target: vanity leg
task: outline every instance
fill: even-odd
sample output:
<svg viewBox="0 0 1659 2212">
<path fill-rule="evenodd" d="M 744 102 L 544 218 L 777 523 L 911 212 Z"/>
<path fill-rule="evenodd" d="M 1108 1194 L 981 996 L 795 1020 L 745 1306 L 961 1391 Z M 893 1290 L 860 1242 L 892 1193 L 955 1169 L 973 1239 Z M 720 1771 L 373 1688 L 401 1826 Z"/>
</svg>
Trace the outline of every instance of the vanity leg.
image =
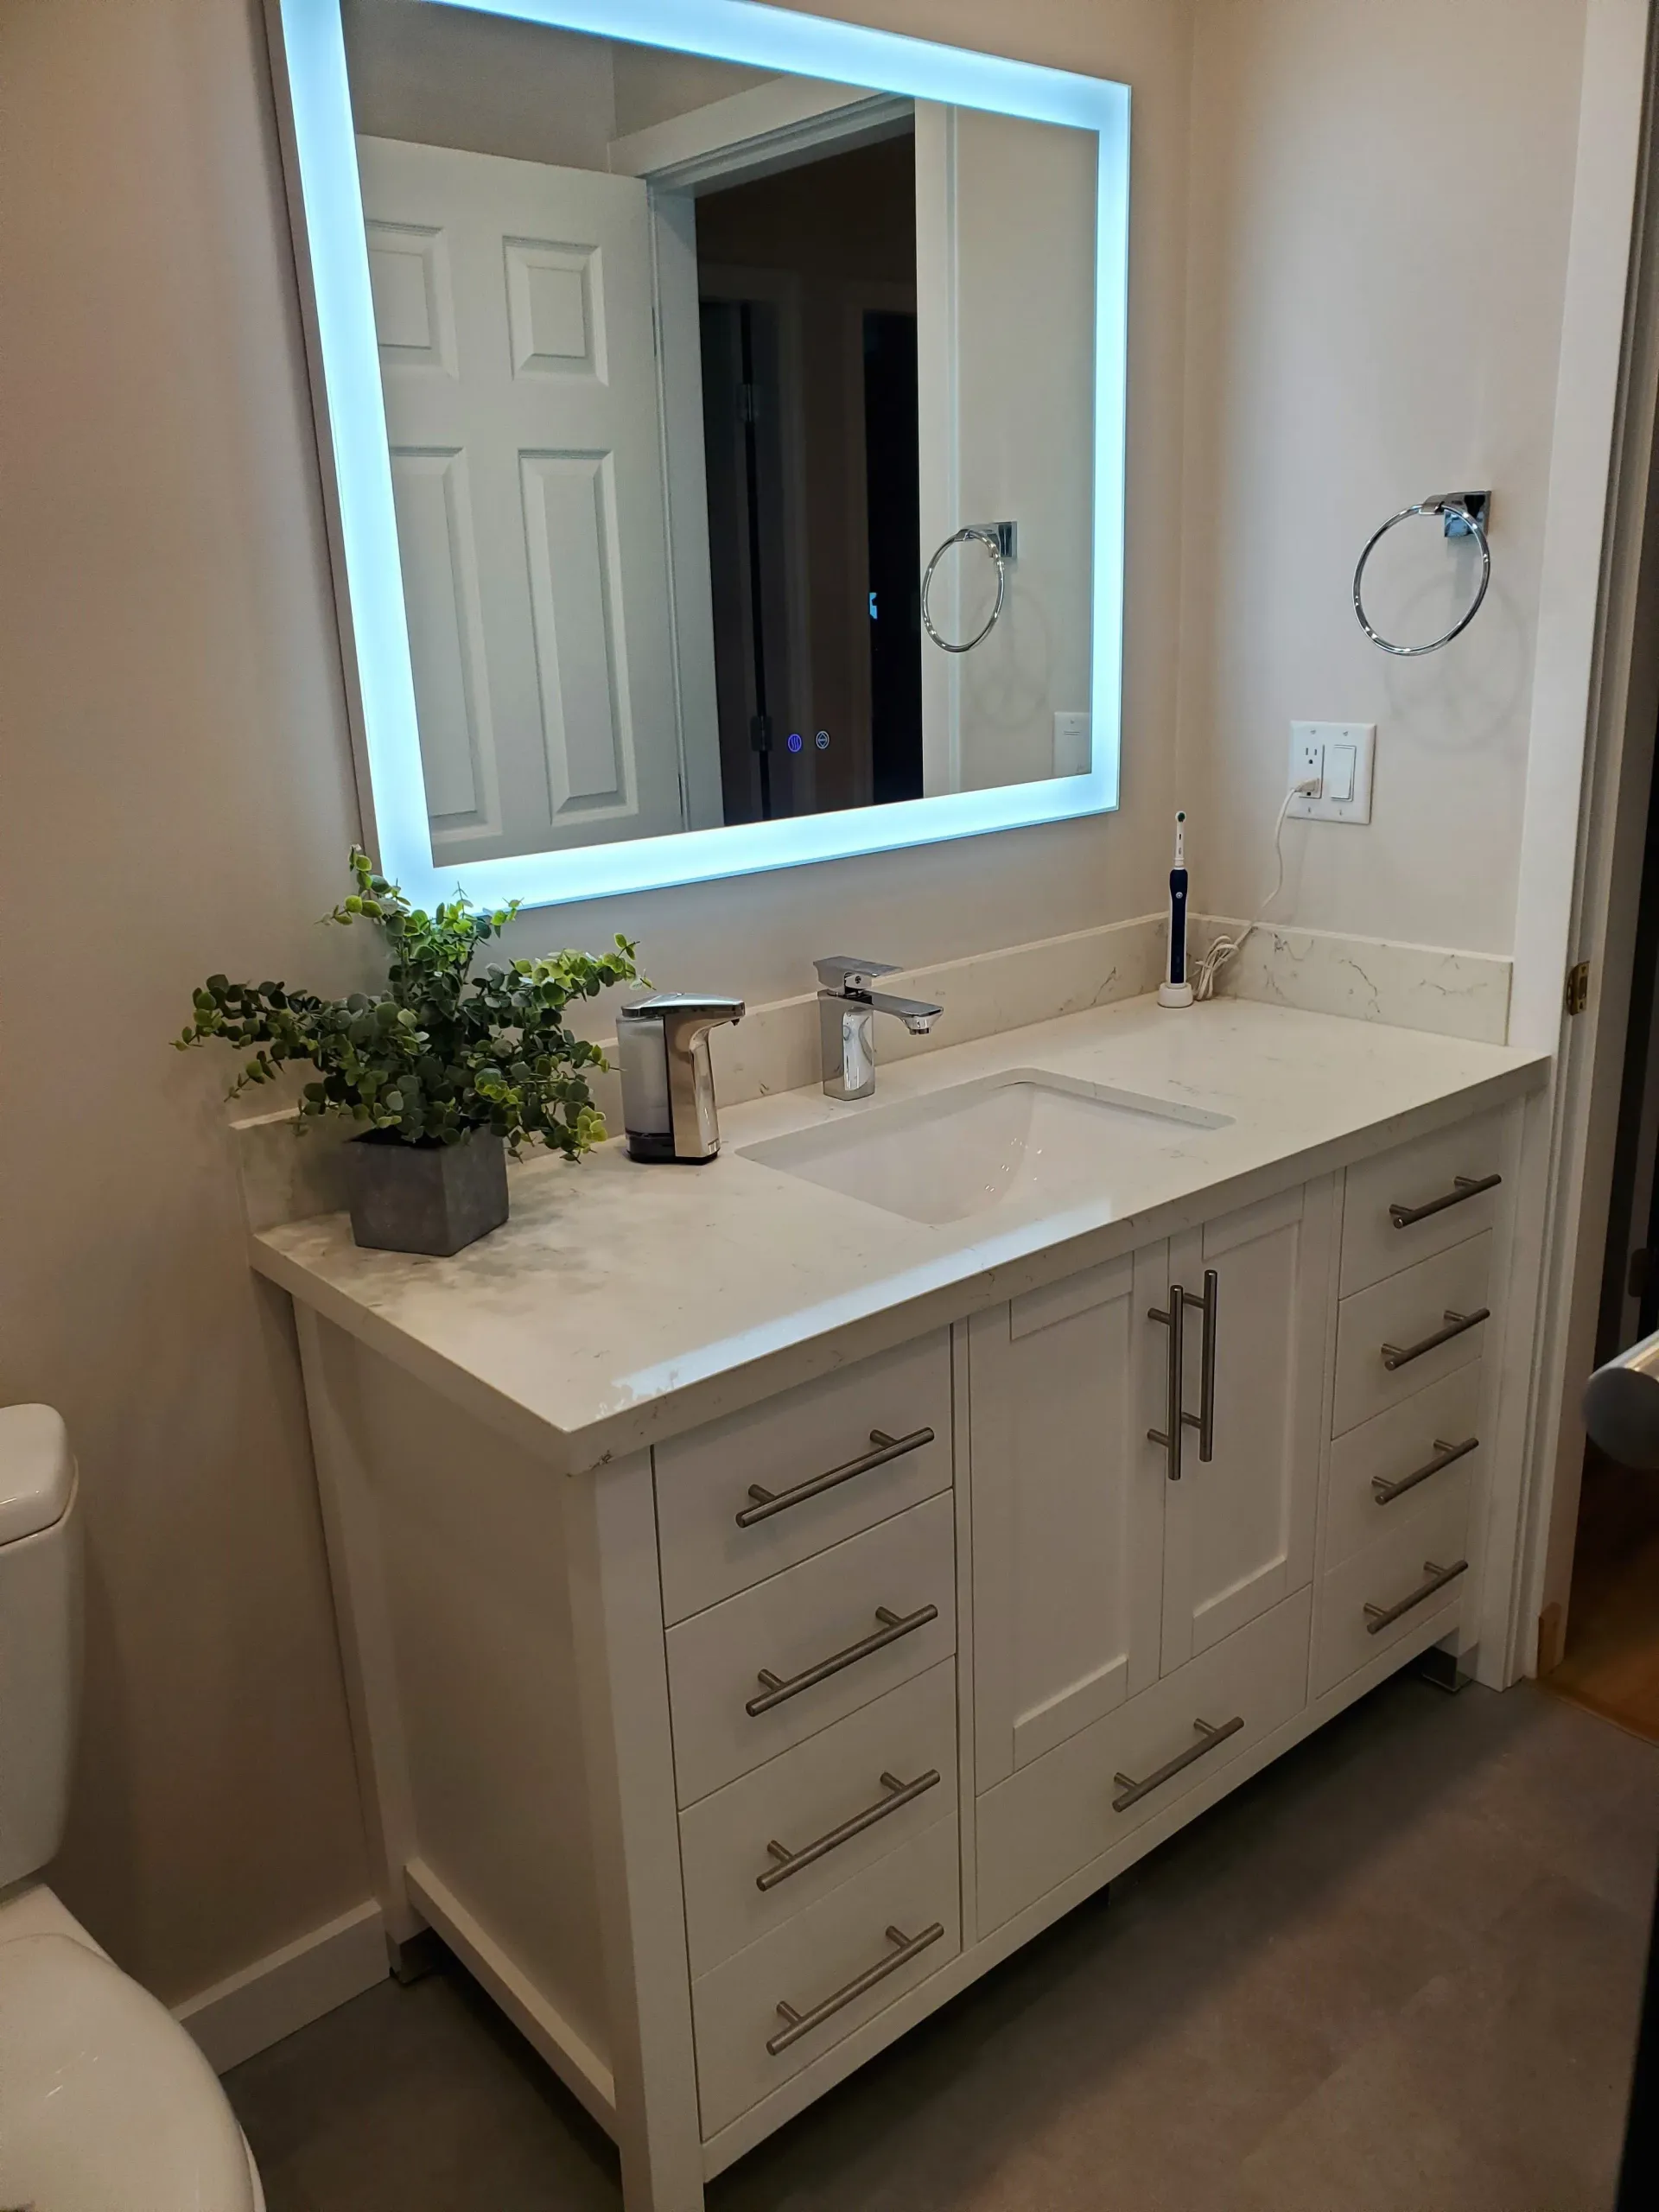
<svg viewBox="0 0 1659 2212">
<path fill-rule="evenodd" d="M 429 1929 L 423 1929 L 402 1941 L 388 1936 L 387 1944 L 391 1974 L 401 1986 L 409 1987 L 436 1969 L 442 1957 L 442 1940 Z"/>
<path fill-rule="evenodd" d="M 383 1564 L 372 1498 L 351 1420 L 354 1345 L 306 1304 L 296 1301 L 296 1320 L 359 1791 L 375 1887 L 393 1955 L 392 1969 L 403 1980 L 398 1954 L 426 1929 L 407 1895 L 403 1869 L 414 1852 L 414 1821 Z"/>
<path fill-rule="evenodd" d="M 1449 1651 L 1436 1644 L 1421 1653 L 1409 1663 L 1408 1670 L 1421 1680 L 1452 1695 L 1464 1689 L 1474 1677 L 1462 1670 L 1456 1649 Z"/>
<path fill-rule="evenodd" d="M 626 2212 L 702 2212 L 703 2182 L 654 1501 L 649 1453 L 641 1452 L 567 1482 L 569 1591 L 579 1673 L 584 1749 L 590 1778 L 594 1846 L 613 2043 L 616 2123 Z"/>
</svg>

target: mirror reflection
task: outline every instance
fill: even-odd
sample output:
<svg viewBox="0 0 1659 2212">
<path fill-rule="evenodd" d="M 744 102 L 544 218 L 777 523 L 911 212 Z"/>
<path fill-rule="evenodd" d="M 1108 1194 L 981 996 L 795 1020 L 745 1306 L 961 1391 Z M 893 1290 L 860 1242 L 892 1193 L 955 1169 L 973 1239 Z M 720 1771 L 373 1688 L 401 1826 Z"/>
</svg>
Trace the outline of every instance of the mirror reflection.
<svg viewBox="0 0 1659 2212">
<path fill-rule="evenodd" d="M 865 806 L 1088 772 L 1090 744 L 1096 135 L 405 0 L 346 0 L 346 46 L 433 855 L 440 866 Z"/>
</svg>

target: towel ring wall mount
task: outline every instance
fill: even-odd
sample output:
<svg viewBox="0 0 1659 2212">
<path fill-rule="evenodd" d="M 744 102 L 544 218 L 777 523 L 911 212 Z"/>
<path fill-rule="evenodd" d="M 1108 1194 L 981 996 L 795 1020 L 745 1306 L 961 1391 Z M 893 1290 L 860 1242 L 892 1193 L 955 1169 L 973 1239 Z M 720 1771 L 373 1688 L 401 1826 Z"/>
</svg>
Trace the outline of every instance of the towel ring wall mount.
<svg viewBox="0 0 1659 2212">
<path fill-rule="evenodd" d="M 1491 564 L 1488 533 L 1491 492 L 1482 490 L 1432 495 L 1392 515 L 1375 531 L 1363 548 L 1353 575 L 1352 600 L 1357 618 L 1366 636 L 1381 650 L 1395 657 L 1414 658 L 1437 651 L 1453 640 L 1468 626 L 1484 602 L 1491 579 Z M 1480 579 L 1473 600 L 1460 619 L 1441 636 L 1421 645 L 1402 645 L 1387 639 L 1376 629 L 1366 613 L 1361 592 L 1366 562 L 1383 537 L 1400 524 L 1414 518 L 1440 516 L 1446 539 L 1474 537 L 1479 546 L 1482 564 Z"/>
<path fill-rule="evenodd" d="M 966 524 L 944 539 L 929 560 L 923 575 L 920 596 L 920 615 L 927 635 L 939 649 L 956 655 L 969 651 L 988 635 L 1003 610 L 1007 587 L 1007 564 L 1017 556 L 1017 524 L 1006 519 L 994 523 Z M 942 636 L 935 626 L 930 610 L 930 588 L 941 560 L 954 546 L 973 543 L 983 545 L 995 566 L 996 576 L 995 598 L 989 615 L 976 635 L 963 641 L 952 641 Z"/>
</svg>

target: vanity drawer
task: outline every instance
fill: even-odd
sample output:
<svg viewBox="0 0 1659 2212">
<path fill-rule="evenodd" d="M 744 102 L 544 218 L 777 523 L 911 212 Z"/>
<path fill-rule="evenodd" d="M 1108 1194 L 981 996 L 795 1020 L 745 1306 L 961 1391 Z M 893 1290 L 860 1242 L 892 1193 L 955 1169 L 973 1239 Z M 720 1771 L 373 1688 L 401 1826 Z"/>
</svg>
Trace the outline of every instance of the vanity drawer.
<svg viewBox="0 0 1659 2212">
<path fill-rule="evenodd" d="M 1302 1710 L 1306 1693 L 1311 1592 L 1306 1587 L 979 1797 L 976 1807 L 978 1924 L 982 1936 L 1096 1859 Z M 1196 1726 L 1201 1720 L 1218 1732 L 1207 1742 Z"/>
<path fill-rule="evenodd" d="M 1333 1433 L 1336 1436 L 1479 1358 L 1493 1325 L 1487 1310 L 1491 1294 L 1491 1233 L 1488 1230 L 1339 1301 Z"/>
<path fill-rule="evenodd" d="M 1386 1649 L 1434 1619 L 1440 1621 L 1433 1642 L 1451 1626 L 1469 1592 L 1465 1546 L 1468 1527 L 1468 1489 L 1455 1487 L 1321 1578 L 1316 1599 L 1313 1694 L 1319 1697 Z M 1435 1587 L 1431 1567 L 1443 1573 L 1463 1563 L 1465 1570 Z"/>
<path fill-rule="evenodd" d="M 951 1388 L 949 1332 L 943 1332 L 864 1362 L 655 1448 L 653 1452 L 665 1618 L 673 1623 L 734 1594 L 950 1486 L 951 1480 Z M 752 1485 L 772 1494 L 768 1501 L 751 1497 Z"/>
<path fill-rule="evenodd" d="M 692 1984 L 701 2118 L 707 2139 L 953 1959 L 960 1951 L 960 1880 L 956 1824 L 938 1822 Z"/>
<path fill-rule="evenodd" d="M 1344 1296 L 1492 1227 L 1503 1199 L 1499 1178 L 1504 1149 L 1503 1116 L 1489 1114 L 1414 1141 L 1347 1170 L 1344 1185 L 1339 1293 Z M 1395 1219 L 1396 1206 L 1408 1218 Z"/>
<path fill-rule="evenodd" d="M 671 1627 L 666 1639 L 677 1788 L 681 1806 L 693 1802 L 938 1662 L 955 1649 L 954 1500 L 947 1491 Z"/>
<path fill-rule="evenodd" d="M 1327 1572 L 1432 1507 L 1454 1489 L 1468 1497 L 1481 1469 L 1479 1421 L 1484 1368 L 1476 1359 L 1338 1438 L 1332 1447 L 1324 1560 Z"/>
<path fill-rule="evenodd" d="M 688 1808 L 680 1818 L 689 1955 L 694 1977 L 709 1970 L 902 1846 L 935 1821 L 947 1821 L 955 1833 L 957 1796 L 956 1668 L 948 1659 Z M 792 1865 L 769 1853 L 773 1840 L 795 1856 Z"/>
</svg>

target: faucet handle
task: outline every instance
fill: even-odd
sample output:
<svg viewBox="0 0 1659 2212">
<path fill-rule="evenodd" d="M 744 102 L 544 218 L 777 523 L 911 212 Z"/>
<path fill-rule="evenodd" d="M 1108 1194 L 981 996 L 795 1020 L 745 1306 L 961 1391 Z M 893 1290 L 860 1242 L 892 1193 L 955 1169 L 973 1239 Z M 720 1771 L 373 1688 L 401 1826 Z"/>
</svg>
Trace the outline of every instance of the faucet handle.
<svg viewBox="0 0 1659 2212">
<path fill-rule="evenodd" d="M 832 990 L 865 990 L 874 978 L 899 972 L 895 964 L 846 956 L 830 956 L 815 960 L 814 965 L 822 988 Z"/>
</svg>

